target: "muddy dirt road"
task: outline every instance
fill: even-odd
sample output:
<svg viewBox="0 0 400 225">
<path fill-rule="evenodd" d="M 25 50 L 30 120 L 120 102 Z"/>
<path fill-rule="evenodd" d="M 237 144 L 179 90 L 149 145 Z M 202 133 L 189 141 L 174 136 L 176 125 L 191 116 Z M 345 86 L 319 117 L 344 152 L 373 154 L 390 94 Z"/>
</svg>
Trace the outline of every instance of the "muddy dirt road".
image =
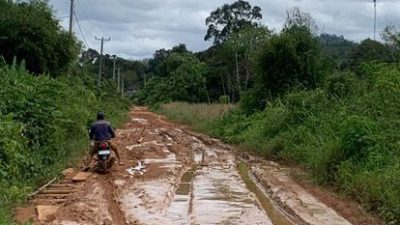
<svg viewBox="0 0 400 225">
<path fill-rule="evenodd" d="M 231 148 L 217 140 L 187 131 L 179 126 L 168 122 L 160 116 L 150 112 L 144 108 L 136 108 L 132 109 L 130 122 L 117 131 L 115 143 L 120 149 L 124 165 L 114 166 L 110 174 L 102 175 L 91 173 L 88 178 L 81 182 L 74 182 L 70 179 L 77 174 L 72 171 L 60 183 L 51 185 L 34 198 L 35 208 L 42 210 L 40 217 L 34 216 L 35 224 L 70 225 L 122 225 L 129 224 L 146 225 L 185 224 L 194 225 L 201 224 L 287 225 L 291 224 L 330 225 L 348 225 L 352 224 L 314 197 L 293 181 L 287 174 L 285 169 L 274 163 L 247 158 L 247 162 L 251 162 L 249 169 L 238 171 L 239 159 Z M 146 167 L 135 170 L 128 170 L 142 163 Z"/>
</svg>

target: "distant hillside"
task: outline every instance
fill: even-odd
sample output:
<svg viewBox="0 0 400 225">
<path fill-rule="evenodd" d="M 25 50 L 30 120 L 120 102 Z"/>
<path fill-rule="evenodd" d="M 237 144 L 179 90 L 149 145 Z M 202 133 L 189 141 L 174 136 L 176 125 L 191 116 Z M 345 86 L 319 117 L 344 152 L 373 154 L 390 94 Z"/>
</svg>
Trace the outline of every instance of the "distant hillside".
<svg viewBox="0 0 400 225">
<path fill-rule="evenodd" d="M 356 43 L 345 39 L 343 35 L 338 36 L 334 34 L 327 34 L 325 33 L 320 35 L 319 39 L 322 46 L 322 52 L 326 54 L 335 58 L 340 58 L 342 59 L 347 57 L 353 47 L 357 46 L 358 44 Z"/>
</svg>

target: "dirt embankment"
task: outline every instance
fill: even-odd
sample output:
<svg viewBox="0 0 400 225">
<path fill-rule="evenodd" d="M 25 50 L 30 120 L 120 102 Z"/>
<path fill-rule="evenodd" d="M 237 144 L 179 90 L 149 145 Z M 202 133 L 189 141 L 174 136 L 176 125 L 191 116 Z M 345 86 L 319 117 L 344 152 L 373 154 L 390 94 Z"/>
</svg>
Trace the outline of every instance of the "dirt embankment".
<svg viewBox="0 0 400 225">
<path fill-rule="evenodd" d="M 39 193 L 32 202 L 32 206 L 42 213 L 40 215 L 29 213 L 34 210 L 18 210 L 18 219 L 22 220 L 31 214 L 35 224 L 70 225 L 123 225 L 127 224 L 148 225 L 175 224 L 249 224 L 281 225 L 285 224 L 336 225 L 364 225 L 348 214 L 338 213 L 326 203 L 327 199 L 320 200 L 290 178 L 288 170 L 270 162 L 251 159 L 246 161 L 251 165 L 248 175 L 260 192 L 255 193 L 249 190 L 249 180 L 245 182 L 237 169 L 238 159 L 229 146 L 217 140 L 187 131 L 181 127 L 168 122 L 162 117 L 143 108 L 137 107 L 130 112 L 131 121 L 118 130 L 115 142 L 122 156 L 123 166 L 113 166 L 110 174 L 104 175 L 92 173 L 81 182 L 73 182 L 72 178 L 77 172 L 71 171 L 60 183 L 51 185 Z M 267 209 L 263 201 L 270 201 L 273 210 Z M 137 165 L 146 167 L 138 167 L 134 170 Z"/>
</svg>

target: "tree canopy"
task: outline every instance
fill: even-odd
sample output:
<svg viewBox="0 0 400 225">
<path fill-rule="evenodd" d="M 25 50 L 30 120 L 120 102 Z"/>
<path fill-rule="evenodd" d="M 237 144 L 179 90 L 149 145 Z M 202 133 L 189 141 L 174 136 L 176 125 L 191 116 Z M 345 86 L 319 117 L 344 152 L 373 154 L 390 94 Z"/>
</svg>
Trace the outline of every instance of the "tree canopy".
<svg viewBox="0 0 400 225">
<path fill-rule="evenodd" d="M 62 29 L 57 19 L 54 18 L 52 11 L 45 1 L 33 0 L 26 2 L 17 2 L 0 0 L 0 28 L 1 32 L 0 45 L 0 54 L 5 59 L 7 63 L 12 63 L 15 57 L 18 62 L 24 61 L 28 70 L 36 74 L 45 73 L 49 73 L 53 75 L 65 71 L 70 64 L 76 60 L 79 52 L 79 47 L 76 43 L 75 39 Z"/>
<path fill-rule="evenodd" d="M 231 34 L 237 32 L 242 29 L 246 27 L 253 26 L 258 26 L 258 21 L 262 20 L 261 8 L 257 6 L 252 7 L 247 1 L 239 0 L 231 4 L 225 4 L 221 7 L 217 8 L 216 10 L 211 12 L 210 16 L 206 18 L 206 24 L 208 27 L 207 33 L 204 39 L 207 41 L 213 38 L 214 44 L 219 44 L 226 40 Z"/>
</svg>

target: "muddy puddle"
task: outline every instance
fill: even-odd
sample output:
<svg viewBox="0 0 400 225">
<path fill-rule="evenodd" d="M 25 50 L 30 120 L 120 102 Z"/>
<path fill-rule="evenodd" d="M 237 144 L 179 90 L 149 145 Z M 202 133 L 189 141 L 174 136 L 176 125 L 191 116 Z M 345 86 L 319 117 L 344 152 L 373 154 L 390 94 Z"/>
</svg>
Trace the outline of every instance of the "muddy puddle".
<svg viewBox="0 0 400 225">
<path fill-rule="evenodd" d="M 240 178 L 234 167 L 232 168 L 225 168 L 217 166 L 211 167 L 204 167 L 196 172 L 196 175 L 193 182 L 193 219 L 196 224 L 264 224 L 268 225 L 272 223 L 259 206 L 256 199 L 252 195 Z"/>
<path fill-rule="evenodd" d="M 114 168 L 109 176 L 93 176 L 89 179 L 80 193 L 69 200 L 56 215 L 55 219 L 36 224 L 72 225 L 121 224 L 160 225 L 262 225 L 289 225 L 300 224 L 283 211 L 281 205 L 274 203 L 264 183 L 259 182 L 264 176 L 271 177 L 273 176 L 264 172 L 268 169 L 261 168 L 256 180 L 253 176 L 254 168 L 247 168 L 244 163 L 238 162 L 228 146 L 219 141 L 176 128 L 173 124 L 163 121 L 156 115 L 141 108 L 137 108 L 132 113 L 132 120 L 124 126 L 124 129 L 117 131 L 119 137 L 116 141 L 124 160 L 124 165 Z M 146 167 L 143 173 L 128 173 L 127 171 L 138 165 L 140 161 Z M 286 205 L 296 209 L 296 195 L 288 195 Z M 307 212 L 318 214 L 314 203 L 308 199 L 300 199 L 311 207 Z M 286 183 L 283 179 L 280 187 L 285 188 Z M 307 217 L 316 217 L 311 214 Z"/>
<path fill-rule="evenodd" d="M 155 159 L 145 159 L 146 163 L 157 163 L 160 169 L 165 171 L 162 176 L 151 180 L 147 180 L 137 183 L 131 188 L 122 193 L 120 201 L 122 209 L 126 213 L 128 221 L 151 225 L 166 224 L 249 224 L 272 225 L 271 221 L 253 193 L 249 191 L 236 168 L 234 155 L 227 151 L 209 147 L 195 137 L 186 137 L 190 145 L 186 146 L 192 157 L 192 165 L 183 165 L 174 153 L 168 152 L 166 157 Z M 162 149 L 169 152 L 168 148 Z"/>
</svg>

